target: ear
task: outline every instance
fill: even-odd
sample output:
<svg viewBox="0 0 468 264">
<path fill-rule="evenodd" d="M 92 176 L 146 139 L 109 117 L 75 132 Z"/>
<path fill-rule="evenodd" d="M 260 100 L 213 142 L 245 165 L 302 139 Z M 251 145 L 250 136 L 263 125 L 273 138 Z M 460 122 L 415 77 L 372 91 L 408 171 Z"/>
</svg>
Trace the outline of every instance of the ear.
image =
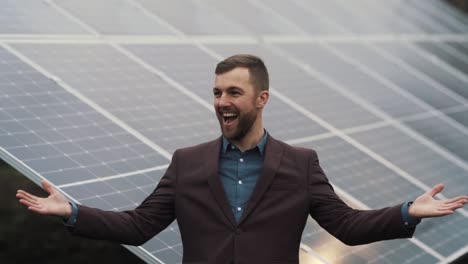
<svg viewBox="0 0 468 264">
<path fill-rule="evenodd" d="M 256 104 L 257 108 L 262 109 L 264 108 L 268 101 L 269 97 L 269 91 L 267 90 L 263 90 L 258 93 L 257 100 Z"/>
</svg>

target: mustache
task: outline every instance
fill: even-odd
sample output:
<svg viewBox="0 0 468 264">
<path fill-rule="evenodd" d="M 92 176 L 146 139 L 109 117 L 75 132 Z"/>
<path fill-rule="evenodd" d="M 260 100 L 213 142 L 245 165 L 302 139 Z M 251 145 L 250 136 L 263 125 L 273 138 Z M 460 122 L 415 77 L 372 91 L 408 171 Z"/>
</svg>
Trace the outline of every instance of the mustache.
<svg viewBox="0 0 468 264">
<path fill-rule="evenodd" d="M 219 113 L 230 112 L 234 113 L 238 113 L 238 110 L 234 107 L 223 107 L 221 108 L 217 108 L 217 112 Z"/>
</svg>

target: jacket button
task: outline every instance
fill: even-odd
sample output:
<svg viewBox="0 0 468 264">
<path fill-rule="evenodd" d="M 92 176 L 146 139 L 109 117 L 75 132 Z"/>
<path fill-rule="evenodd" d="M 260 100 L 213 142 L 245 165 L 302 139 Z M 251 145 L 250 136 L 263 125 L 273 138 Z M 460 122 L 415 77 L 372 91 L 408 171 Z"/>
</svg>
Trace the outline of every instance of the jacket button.
<svg viewBox="0 0 468 264">
<path fill-rule="evenodd" d="M 242 233 L 242 229 L 238 228 L 235 230 L 235 233 L 238 235 Z"/>
</svg>

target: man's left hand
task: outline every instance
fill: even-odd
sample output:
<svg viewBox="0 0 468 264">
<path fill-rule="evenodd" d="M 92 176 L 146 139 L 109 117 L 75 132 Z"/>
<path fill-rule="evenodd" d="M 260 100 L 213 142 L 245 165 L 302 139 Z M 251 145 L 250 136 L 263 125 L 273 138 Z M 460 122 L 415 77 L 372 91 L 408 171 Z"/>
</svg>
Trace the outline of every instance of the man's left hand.
<svg viewBox="0 0 468 264">
<path fill-rule="evenodd" d="M 435 186 L 433 188 L 417 198 L 409 208 L 409 215 L 414 218 L 419 218 L 438 217 L 448 215 L 454 213 L 458 209 L 462 208 L 468 201 L 468 196 L 459 196 L 454 198 L 443 200 L 437 200 L 433 197 L 444 189 L 444 184 L 439 184 Z"/>
</svg>

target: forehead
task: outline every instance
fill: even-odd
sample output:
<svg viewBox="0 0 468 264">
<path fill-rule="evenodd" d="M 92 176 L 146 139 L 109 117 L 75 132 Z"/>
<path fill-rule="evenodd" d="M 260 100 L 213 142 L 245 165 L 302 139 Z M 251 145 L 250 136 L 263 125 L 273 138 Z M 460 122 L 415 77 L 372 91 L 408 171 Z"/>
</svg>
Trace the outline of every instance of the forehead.
<svg viewBox="0 0 468 264">
<path fill-rule="evenodd" d="M 247 86 L 251 86 L 250 81 L 250 74 L 248 68 L 238 67 L 232 70 L 222 74 L 216 75 L 215 82 L 215 87 L 218 88 L 225 88 L 229 87 L 234 86 L 241 88 L 247 88 Z"/>
</svg>

